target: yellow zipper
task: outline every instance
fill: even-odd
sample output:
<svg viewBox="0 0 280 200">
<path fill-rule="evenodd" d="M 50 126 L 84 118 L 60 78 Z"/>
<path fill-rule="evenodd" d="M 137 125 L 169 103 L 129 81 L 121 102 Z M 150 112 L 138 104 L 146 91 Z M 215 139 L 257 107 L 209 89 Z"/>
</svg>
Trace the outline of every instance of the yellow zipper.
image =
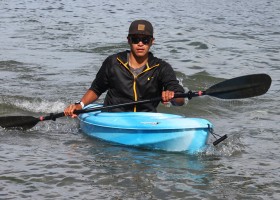
<svg viewBox="0 0 280 200">
<path fill-rule="evenodd" d="M 146 64 L 147 68 L 139 74 L 136 76 L 132 73 L 128 65 L 128 62 L 124 63 L 121 59 L 117 58 L 118 61 L 133 75 L 134 79 L 133 85 L 134 99 L 135 102 L 138 101 L 138 97 L 136 89 L 136 81 L 138 77 L 139 76 L 144 73 L 154 68 L 159 66 L 159 64 L 157 64 L 151 67 L 147 64 L 149 63 Z M 135 104 L 133 111 L 136 112 L 137 110 L 137 108 Z"/>
</svg>

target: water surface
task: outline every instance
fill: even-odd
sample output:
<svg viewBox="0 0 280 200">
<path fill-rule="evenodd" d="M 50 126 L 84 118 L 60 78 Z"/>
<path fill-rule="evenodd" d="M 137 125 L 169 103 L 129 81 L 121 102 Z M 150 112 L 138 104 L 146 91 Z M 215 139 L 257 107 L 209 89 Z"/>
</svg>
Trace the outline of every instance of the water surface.
<svg viewBox="0 0 280 200">
<path fill-rule="evenodd" d="M 272 85 L 268 93 L 262 96 L 248 99 L 227 101 L 206 96 L 193 99 L 181 108 L 160 106 L 160 111 L 181 114 L 186 116 L 206 118 L 214 124 L 216 134 L 227 134 L 229 138 L 217 147 L 212 147 L 213 137 L 209 141 L 209 146 L 206 150 L 195 155 L 144 150 L 113 145 L 89 138 L 80 132 L 77 120 L 62 118 L 55 121 L 41 122 L 30 131 L 0 130 L 0 199 L 276 199 L 280 199 L 279 130 L 279 93 L 280 5 L 277 0 L 252 0 L 242 1 L 207 0 L 169 1 L 149 1 L 133 2 L 125 0 L 120 2 L 96 1 L 57 1 L 15 0 L 13 1 L 1 1 L 0 14 L 0 115 L 24 115 L 39 116 L 54 112 L 61 112 L 68 104 L 80 99 L 89 86 L 103 61 L 107 56 L 128 48 L 126 38 L 129 25 L 133 20 L 143 18 L 151 21 L 154 25 L 156 42 L 151 51 L 158 57 L 163 58 L 171 63 L 186 90 L 203 90 L 223 80 L 248 74 L 267 73 L 272 77 Z"/>
</svg>

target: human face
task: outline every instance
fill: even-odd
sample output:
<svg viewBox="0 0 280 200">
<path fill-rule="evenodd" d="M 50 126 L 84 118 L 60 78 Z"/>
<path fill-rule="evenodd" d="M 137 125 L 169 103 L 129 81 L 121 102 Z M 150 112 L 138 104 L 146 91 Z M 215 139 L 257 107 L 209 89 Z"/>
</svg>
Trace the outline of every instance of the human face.
<svg viewBox="0 0 280 200">
<path fill-rule="evenodd" d="M 150 36 L 142 35 L 132 35 L 128 36 L 128 42 L 130 45 L 132 53 L 137 57 L 143 57 L 148 55 L 149 50 L 152 45 L 154 40 L 155 39 Z"/>
</svg>

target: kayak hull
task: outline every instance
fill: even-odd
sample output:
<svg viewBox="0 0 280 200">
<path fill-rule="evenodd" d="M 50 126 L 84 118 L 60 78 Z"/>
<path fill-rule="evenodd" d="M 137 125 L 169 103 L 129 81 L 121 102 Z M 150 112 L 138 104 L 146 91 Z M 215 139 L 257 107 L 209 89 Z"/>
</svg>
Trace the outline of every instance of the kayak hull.
<svg viewBox="0 0 280 200">
<path fill-rule="evenodd" d="M 148 149 L 170 151 L 174 152 L 185 151 L 192 153 L 203 150 L 206 146 L 212 125 L 208 120 L 197 118 L 188 118 L 178 115 L 159 113 L 133 112 L 110 113 L 97 111 L 98 112 L 92 112 L 79 115 L 80 127 L 83 132 L 89 136 L 95 138 L 118 144 L 143 148 Z M 97 105 L 92 105 L 93 107 Z"/>
</svg>

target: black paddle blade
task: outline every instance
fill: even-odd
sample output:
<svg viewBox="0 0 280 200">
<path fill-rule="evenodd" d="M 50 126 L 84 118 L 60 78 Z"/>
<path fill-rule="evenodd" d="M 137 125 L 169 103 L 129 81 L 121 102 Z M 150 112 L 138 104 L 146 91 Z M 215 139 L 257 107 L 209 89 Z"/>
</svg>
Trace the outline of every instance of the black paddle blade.
<svg viewBox="0 0 280 200">
<path fill-rule="evenodd" d="M 207 89 L 205 94 L 208 95 L 223 99 L 237 99 L 248 98 L 261 95 L 266 93 L 270 87 L 272 81 L 270 76 L 266 74 L 252 74 L 231 79 L 221 82 Z"/>
<path fill-rule="evenodd" d="M 36 125 L 40 120 L 37 118 L 30 116 L 7 116 L 3 117 L 0 117 L 0 125 L 2 128 L 9 129 L 22 129 L 24 130 L 29 129 Z"/>
</svg>

